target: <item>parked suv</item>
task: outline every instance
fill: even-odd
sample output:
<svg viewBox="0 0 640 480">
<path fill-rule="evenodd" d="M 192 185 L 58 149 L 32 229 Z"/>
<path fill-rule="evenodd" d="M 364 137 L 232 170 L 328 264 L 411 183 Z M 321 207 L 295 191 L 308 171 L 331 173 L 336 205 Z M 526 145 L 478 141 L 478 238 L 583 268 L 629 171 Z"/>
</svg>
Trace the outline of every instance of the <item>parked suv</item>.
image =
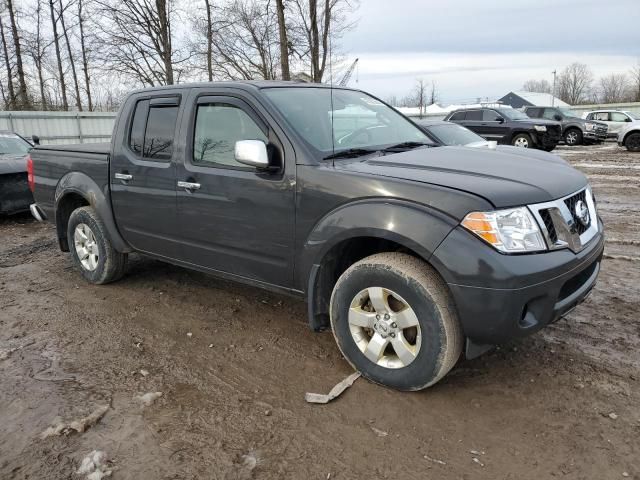
<svg viewBox="0 0 640 480">
<path fill-rule="evenodd" d="M 493 108 L 486 107 L 458 110 L 450 113 L 444 120 L 454 122 L 464 126 L 488 140 L 494 140 L 501 144 L 509 144 L 524 148 L 535 148 L 550 151 L 554 149 L 561 137 L 561 128 L 559 123 L 555 121 L 543 120 L 532 121 L 528 116 L 512 108 Z"/>
<path fill-rule="evenodd" d="M 600 110 L 596 111 L 585 112 L 584 117 L 586 120 L 604 122 L 608 127 L 608 137 L 616 138 L 619 132 L 630 123 L 640 121 L 640 115 L 625 111 L 611 110 Z"/>
<path fill-rule="evenodd" d="M 627 148 L 627 150 L 634 152 L 640 152 L 640 121 L 636 121 L 638 122 L 627 123 L 626 126 L 621 129 L 617 136 L 617 141 L 619 146 L 623 146 Z"/>
<path fill-rule="evenodd" d="M 607 132 L 608 128 L 606 124 L 599 122 L 587 120 L 577 117 L 576 113 L 565 108 L 553 107 L 525 107 L 525 112 L 529 117 L 537 119 L 546 119 L 561 122 L 562 128 L 562 135 L 566 144 L 570 146 L 603 142 L 607 137 Z"/>
</svg>

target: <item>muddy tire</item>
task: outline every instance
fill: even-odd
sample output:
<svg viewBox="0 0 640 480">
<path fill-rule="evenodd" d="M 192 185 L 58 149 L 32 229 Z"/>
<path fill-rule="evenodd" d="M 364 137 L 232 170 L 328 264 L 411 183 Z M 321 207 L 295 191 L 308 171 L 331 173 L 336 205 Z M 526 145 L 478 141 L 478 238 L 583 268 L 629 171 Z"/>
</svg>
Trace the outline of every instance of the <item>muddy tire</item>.
<svg viewBox="0 0 640 480">
<path fill-rule="evenodd" d="M 524 133 L 521 133 L 514 136 L 511 143 L 514 146 L 522 148 L 533 148 L 533 144 L 531 138 L 528 134 Z"/>
<path fill-rule="evenodd" d="M 564 137 L 565 144 L 569 146 L 574 146 L 583 144 L 583 137 L 582 133 L 580 129 L 574 128 L 570 128 L 565 132 Z"/>
<path fill-rule="evenodd" d="M 94 284 L 105 284 L 117 280 L 123 276 L 126 268 L 127 254 L 117 252 L 113 247 L 102 221 L 92 207 L 82 207 L 73 211 L 68 222 L 67 238 L 71 255 L 76 266 L 87 281 Z"/>
<path fill-rule="evenodd" d="M 640 133 L 632 133 L 625 138 L 624 144 L 628 151 L 635 152 L 640 152 Z"/>
<path fill-rule="evenodd" d="M 334 288 L 331 299 L 330 312 L 332 331 L 340 350 L 349 363 L 364 376 L 374 382 L 400 390 L 420 390 L 435 384 L 452 369 L 462 352 L 463 336 L 451 295 L 442 279 L 428 264 L 412 256 L 400 253 L 383 253 L 370 256 L 354 264 L 341 275 Z"/>
</svg>

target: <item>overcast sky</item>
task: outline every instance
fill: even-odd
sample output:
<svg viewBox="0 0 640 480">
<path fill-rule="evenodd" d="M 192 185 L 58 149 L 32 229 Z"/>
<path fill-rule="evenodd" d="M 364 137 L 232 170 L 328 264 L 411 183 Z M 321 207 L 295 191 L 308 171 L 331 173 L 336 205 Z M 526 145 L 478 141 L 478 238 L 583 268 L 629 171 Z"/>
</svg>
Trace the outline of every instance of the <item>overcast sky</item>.
<svg viewBox="0 0 640 480">
<path fill-rule="evenodd" d="M 435 82 L 441 99 L 444 103 L 474 101 L 478 97 L 498 98 L 512 90 L 520 90 L 525 80 L 545 78 L 552 83 L 552 73 L 575 61 L 588 64 L 596 75 L 627 72 L 640 59 L 640 0 L 361 0 L 357 26 L 345 35 L 341 47 L 348 55 L 348 61 L 359 58 L 357 85 L 355 72 L 349 84 L 383 97 L 394 94 L 401 98 L 411 90 L 417 78 Z"/>
</svg>

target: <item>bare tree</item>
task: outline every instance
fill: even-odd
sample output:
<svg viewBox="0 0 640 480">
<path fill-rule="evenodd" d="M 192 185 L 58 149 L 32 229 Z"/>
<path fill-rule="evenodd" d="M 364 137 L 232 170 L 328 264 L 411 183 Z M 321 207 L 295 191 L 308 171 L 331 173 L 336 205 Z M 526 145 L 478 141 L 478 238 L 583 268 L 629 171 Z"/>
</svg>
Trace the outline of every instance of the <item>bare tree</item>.
<svg viewBox="0 0 640 480">
<path fill-rule="evenodd" d="M 610 74 L 600 78 L 599 83 L 599 101 L 603 103 L 615 103 L 624 101 L 627 93 L 628 85 L 628 80 L 626 74 L 622 73 L 623 74 Z"/>
<path fill-rule="evenodd" d="M 427 98 L 427 86 L 424 79 L 418 79 L 414 88 L 414 94 L 415 102 L 419 109 L 419 115 L 423 116 L 426 102 Z"/>
<path fill-rule="evenodd" d="M 5 67 L 7 71 L 9 97 L 5 101 L 8 109 L 14 109 L 16 105 L 15 87 L 13 81 L 13 75 L 9 53 L 7 45 L 7 41 L 4 30 L 4 24 L 0 16 L 0 35 L 2 39 L 3 47 L 3 54 L 5 63 Z"/>
<path fill-rule="evenodd" d="M 438 100 L 438 93 L 436 85 L 434 81 L 431 82 L 431 87 L 429 101 L 429 105 L 431 105 L 435 104 Z"/>
<path fill-rule="evenodd" d="M 75 62 L 71 48 L 71 44 L 69 40 L 69 33 L 65 22 L 65 18 L 64 14 L 66 10 L 72 3 L 67 3 L 67 7 L 63 6 L 62 0 L 59 0 L 59 17 L 61 24 L 61 26 L 67 49 L 68 58 L 71 68 L 76 97 L 76 103 L 78 111 L 82 111 L 82 105 L 79 86 L 78 78 L 76 70 Z"/>
<path fill-rule="evenodd" d="M 523 85 L 522 89 L 527 92 L 546 93 L 552 94 L 552 87 L 550 83 L 545 79 L 537 80 L 532 79 L 526 81 Z"/>
<path fill-rule="evenodd" d="M 576 62 L 566 67 L 558 77 L 558 85 L 557 89 L 560 99 L 572 105 L 580 104 L 586 100 L 593 80 L 593 74 L 587 65 Z"/>
<path fill-rule="evenodd" d="M 358 6 L 357 0 L 293 0 L 296 10 L 296 24 L 293 30 L 300 32 L 300 42 L 294 49 L 303 63 L 308 63 L 312 80 L 316 82 L 322 82 L 330 59 L 330 54 L 335 56 L 336 44 L 342 36 L 352 25 L 347 19 L 347 14 L 353 12 Z"/>
<path fill-rule="evenodd" d="M 633 101 L 640 102 L 640 58 L 637 63 L 630 71 L 631 81 L 631 89 L 632 93 L 631 98 L 632 96 Z"/>
<path fill-rule="evenodd" d="M 7 8 L 8 8 L 14 46 L 14 50 L 16 62 L 16 68 L 18 79 L 18 87 L 17 96 L 23 108 L 27 109 L 30 108 L 30 101 L 28 94 L 23 63 L 20 39 L 16 18 L 16 12 L 13 4 L 13 0 L 7 0 Z"/>
<path fill-rule="evenodd" d="M 230 79 L 278 79 L 278 67 L 280 63 L 279 52 L 279 44 L 277 31 L 277 15 L 275 9 L 271 8 L 271 1 L 261 4 L 256 0 L 237 0 L 223 8 L 220 17 L 227 20 L 220 23 L 215 32 L 213 46 L 218 68 L 222 77 Z"/>
<path fill-rule="evenodd" d="M 290 80 L 289 59 L 289 52 L 287 32 L 287 28 L 285 20 L 285 15 L 284 0 L 276 0 L 276 5 L 278 21 L 280 52 L 281 76 L 283 80 Z"/>
<path fill-rule="evenodd" d="M 58 78 L 60 85 L 62 100 L 62 105 L 64 111 L 68 110 L 68 102 L 66 88 L 66 84 L 64 74 L 60 49 L 60 44 L 57 26 L 57 20 L 54 5 L 54 0 L 49 0 L 50 11 L 54 42 L 58 71 Z"/>
<path fill-rule="evenodd" d="M 96 0 L 104 20 L 98 23 L 104 48 L 101 53 L 104 66 L 108 70 L 132 77 L 144 85 L 150 86 L 161 85 L 172 85 L 175 81 L 175 67 L 185 59 L 175 59 L 171 27 L 171 23 L 174 12 L 171 0 Z"/>
<path fill-rule="evenodd" d="M 88 61 L 87 43 L 84 30 L 85 20 L 83 16 L 83 0 L 78 0 L 78 20 L 82 60 L 83 70 L 87 100 L 88 110 L 92 111 L 94 110 L 91 92 L 89 68 Z"/>
<path fill-rule="evenodd" d="M 28 13 L 35 16 L 35 31 L 29 32 L 25 32 L 23 36 L 25 40 L 25 53 L 30 58 L 36 73 L 40 98 L 40 108 L 47 111 L 48 104 L 45 92 L 44 67 L 44 59 L 48 45 L 46 43 L 42 26 L 42 2 L 37 0 L 35 6 L 35 10 Z"/>
<path fill-rule="evenodd" d="M 207 44 L 206 49 L 207 68 L 208 80 L 213 82 L 213 53 L 212 49 L 213 39 L 212 10 L 210 0 L 205 0 L 207 22 L 206 23 L 206 40 Z"/>
</svg>

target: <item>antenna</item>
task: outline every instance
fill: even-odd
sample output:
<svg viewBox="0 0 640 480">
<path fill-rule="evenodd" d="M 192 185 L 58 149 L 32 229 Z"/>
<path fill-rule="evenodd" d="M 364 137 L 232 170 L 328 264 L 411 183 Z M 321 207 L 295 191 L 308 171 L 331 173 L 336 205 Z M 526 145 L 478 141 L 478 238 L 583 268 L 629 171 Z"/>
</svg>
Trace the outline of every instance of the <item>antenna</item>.
<svg viewBox="0 0 640 480">
<path fill-rule="evenodd" d="M 332 150 L 332 154 L 335 154 L 335 148 L 334 125 L 334 114 L 333 91 L 333 80 L 332 57 L 332 38 L 330 33 L 331 23 L 331 19 L 329 19 L 328 31 L 327 33 L 329 40 L 329 60 L 330 82 L 330 94 L 331 116 L 331 132 Z M 335 159 L 332 159 L 332 166 L 335 166 Z"/>
</svg>

